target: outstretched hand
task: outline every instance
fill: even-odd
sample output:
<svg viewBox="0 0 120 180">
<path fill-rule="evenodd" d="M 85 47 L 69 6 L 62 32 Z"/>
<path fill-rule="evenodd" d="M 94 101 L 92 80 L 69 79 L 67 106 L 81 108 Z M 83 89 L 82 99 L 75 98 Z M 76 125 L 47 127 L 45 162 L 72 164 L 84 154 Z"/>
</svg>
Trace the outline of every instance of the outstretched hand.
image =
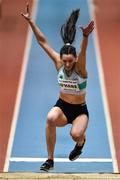
<svg viewBox="0 0 120 180">
<path fill-rule="evenodd" d="M 29 7 L 29 3 L 27 1 L 26 8 L 26 13 L 21 13 L 22 16 L 28 21 L 31 19 L 30 14 Z"/>
<path fill-rule="evenodd" d="M 88 37 L 91 32 L 93 31 L 94 27 L 94 21 L 92 21 L 85 27 L 81 27 L 83 26 L 78 27 L 82 30 L 83 33 L 83 36 Z"/>
</svg>

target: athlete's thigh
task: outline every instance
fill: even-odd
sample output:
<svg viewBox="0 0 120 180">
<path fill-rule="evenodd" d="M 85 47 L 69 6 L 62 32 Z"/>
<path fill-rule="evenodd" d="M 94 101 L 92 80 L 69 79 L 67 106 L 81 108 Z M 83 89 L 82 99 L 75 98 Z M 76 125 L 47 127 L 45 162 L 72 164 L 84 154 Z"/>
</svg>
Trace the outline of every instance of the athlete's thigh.
<svg viewBox="0 0 120 180">
<path fill-rule="evenodd" d="M 49 112 L 47 117 L 48 121 L 51 121 L 54 125 L 59 127 L 62 126 L 66 125 L 67 123 L 67 119 L 63 112 L 62 111 L 59 107 L 53 107 Z"/>
<path fill-rule="evenodd" d="M 84 134 L 88 124 L 88 119 L 87 115 L 84 114 L 79 116 L 73 121 L 71 129 L 71 133 L 75 133 L 73 132 L 80 134 Z"/>
</svg>

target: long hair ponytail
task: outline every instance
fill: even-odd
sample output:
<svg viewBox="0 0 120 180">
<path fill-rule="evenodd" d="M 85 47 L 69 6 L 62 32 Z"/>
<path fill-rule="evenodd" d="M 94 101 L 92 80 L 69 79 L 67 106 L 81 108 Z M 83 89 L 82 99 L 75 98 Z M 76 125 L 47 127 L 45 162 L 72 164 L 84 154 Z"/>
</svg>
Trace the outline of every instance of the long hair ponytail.
<svg viewBox="0 0 120 180">
<path fill-rule="evenodd" d="M 78 19 L 79 15 L 79 11 L 80 11 L 78 8 L 77 10 L 73 10 L 70 16 L 67 20 L 65 24 L 62 25 L 60 33 L 61 33 L 61 38 L 62 36 L 63 41 L 65 44 L 68 43 L 72 44 L 74 40 L 76 32 L 76 23 Z"/>
<path fill-rule="evenodd" d="M 76 32 L 76 23 L 78 19 L 79 15 L 80 9 L 75 9 L 77 10 L 73 10 L 66 22 L 66 23 L 62 25 L 60 33 L 63 41 L 64 42 L 64 46 L 61 48 L 60 52 L 60 56 L 61 58 L 63 54 L 73 54 L 76 58 L 76 52 L 75 48 L 71 45 L 73 42 L 75 38 Z"/>
</svg>

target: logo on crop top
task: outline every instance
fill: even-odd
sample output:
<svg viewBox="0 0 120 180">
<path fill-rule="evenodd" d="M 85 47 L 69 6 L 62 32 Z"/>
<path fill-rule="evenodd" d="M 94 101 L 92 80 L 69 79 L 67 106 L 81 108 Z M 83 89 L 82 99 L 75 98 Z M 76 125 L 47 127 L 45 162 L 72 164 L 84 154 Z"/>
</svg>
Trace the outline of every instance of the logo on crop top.
<svg viewBox="0 0 120 180">
<path fill-rule="evenodd" d="M 76 90 L 80 90 L 79 89 L 77 82 L 78 81 L 70 80 L 63 80 L 59 79 L 59 84 L 62 89 L 67 90 L 71 90 L 69 89 L 73 90 L 72 89 Z"/>
<path fill-rule="evenodd" d="M 63 79 L 63 75 L 59 75 L 61 76 L 58 78 Z"/>
</svg>

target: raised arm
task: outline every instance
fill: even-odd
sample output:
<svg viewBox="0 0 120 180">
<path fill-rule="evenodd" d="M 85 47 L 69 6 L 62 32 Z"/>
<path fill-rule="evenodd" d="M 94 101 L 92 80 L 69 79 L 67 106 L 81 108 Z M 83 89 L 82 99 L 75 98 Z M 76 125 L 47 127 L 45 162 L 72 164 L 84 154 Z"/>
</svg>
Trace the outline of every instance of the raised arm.
<svg viewBox="0 0 120 180">
<path fill-rule="evenodd" d="M 48 55 L 53 61 L 54 62 L 57 69 L 59 68 L 60 64 L 60 58 L 59 54 L 55 51 L 49 46 L 45 37 L 43 34 L 34 22 L 30 16 L 29 7 L 29 3 L 27 3 L 26 6 L 26 11 L 25 15 L 24 13 L 21 13 L 21 14 L 27 21 L 31 27 L 34 34 L 37 40 L 37 41 L 39 44 L 45 51 Z"/>
<path fill-rule="evenodd" d="M 83 38 L 80 46 L 80 52 L 78 56 L 77 67 L 78 72 L 80 72 L 83 77 L 87 77 L 86 64 L 86 53 L 88 42 L 88 38 L 90 33 L 93 31 L 94 27 L 94 21 L 92 21 L 85 27 L 80 27 L 81 29 L 83 34 Z"/>
</svg>

